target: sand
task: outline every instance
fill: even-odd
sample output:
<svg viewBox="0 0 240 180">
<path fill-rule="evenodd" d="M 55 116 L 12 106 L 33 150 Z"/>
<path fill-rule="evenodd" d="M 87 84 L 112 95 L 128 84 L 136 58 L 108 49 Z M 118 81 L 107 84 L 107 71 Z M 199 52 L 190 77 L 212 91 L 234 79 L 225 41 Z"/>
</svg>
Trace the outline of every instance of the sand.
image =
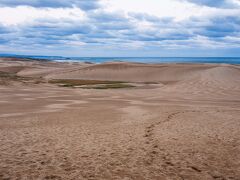
<svg viewBox="0 0 240 180">
<path fill-rule="evenodd" d="M 100 64 L 76 63 L 68 63 L 2 58 L 0 64 L 0 179 L 120 179 L 127 180 L 131 179 L 186 180 L 215 180 L 240 179 L 240 69 L 239 65 L 217 64 L 156 64 L 152 65 L 136 63 L 116 62 Z M 65 79 L 122 81 L 130 83 L 136 87 L 116 89 L 86 89 L 70 87 L 60 87 L 56 84 L 48 83 L 52 79 Z"/>
</svg>

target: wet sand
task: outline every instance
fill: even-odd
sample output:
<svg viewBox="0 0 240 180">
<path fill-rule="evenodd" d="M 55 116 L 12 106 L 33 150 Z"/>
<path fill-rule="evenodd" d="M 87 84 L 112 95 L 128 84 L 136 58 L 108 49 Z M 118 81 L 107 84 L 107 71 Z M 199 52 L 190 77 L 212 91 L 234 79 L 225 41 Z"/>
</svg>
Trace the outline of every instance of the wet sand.
<svg viewBox="0 0 240 180">
<path fill-rule="evenodd" d="M 76 64 L 47 62 L 13 59 L 0 59 L 0 179 L 120 179 L 134 179 L 183 180 L 240 179 L 240 67 L 236 65 L 218 64 L 158 64 L 152 65 L 122 62 L 116 63 L 94 64 L 80 63 Z M 136 87 L 117 89 L 87 89 L 68 87 L 60 87 L 56 84 L 47 83 L 52 79 L 72 79 L 124 81 L 132 84 Z"/>
</svg>

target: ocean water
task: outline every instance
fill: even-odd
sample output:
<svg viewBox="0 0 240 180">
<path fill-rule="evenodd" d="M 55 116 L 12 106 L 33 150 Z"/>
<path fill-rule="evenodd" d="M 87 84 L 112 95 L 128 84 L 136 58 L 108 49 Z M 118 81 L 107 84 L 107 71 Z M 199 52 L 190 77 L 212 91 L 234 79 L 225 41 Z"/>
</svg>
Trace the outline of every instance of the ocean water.
<svg viewBox="0 0 240 180">
<path fill-rule="evenodd" d="M 37 56 L 7 55 L 0 55 L 0 57 L 10 57 L 27 58 L 45 60 L 50 60 L 60 62 L 86 62 L 99 63 L 115 61 L 140 62 L 141 63 L 221 63 L 236 64 L 240 64 L 240 57 L 72 57 L 52 56 Z"/>
</svg>

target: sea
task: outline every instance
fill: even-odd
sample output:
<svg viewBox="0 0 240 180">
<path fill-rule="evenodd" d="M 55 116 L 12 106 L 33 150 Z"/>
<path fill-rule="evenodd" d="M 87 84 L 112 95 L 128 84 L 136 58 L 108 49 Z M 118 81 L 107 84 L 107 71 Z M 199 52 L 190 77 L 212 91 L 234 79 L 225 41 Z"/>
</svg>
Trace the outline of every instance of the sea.
<svg viewBox="0 0 240 180">
<path fill-rule="evenodd" d="M 219 63 L 236 64 L 240 64 L 240 57 L 73 57 L 53 56 L 45 56 L 25 55 L 16 55 L 0 54 L 0 57 L 7 57 L 26 58 L 40 60 L 47 60 L 59 62 L 81 62 L 98 63 L 111 62 L 115 61 L 117 62 L 124 61 L 129 62 L 150 63 L 148 64 L 159 63 Z"/>
</svg>

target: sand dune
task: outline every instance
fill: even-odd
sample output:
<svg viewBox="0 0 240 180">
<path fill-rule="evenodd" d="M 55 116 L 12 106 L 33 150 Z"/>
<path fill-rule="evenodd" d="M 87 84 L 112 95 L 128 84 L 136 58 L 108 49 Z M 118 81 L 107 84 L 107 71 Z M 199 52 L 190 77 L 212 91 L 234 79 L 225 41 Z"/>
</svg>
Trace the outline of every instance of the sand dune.
<svg viewBox="0 0 240 180">
<path fill-rule="evenodd" d="M 118 62 L 113 62 L 101 64 L 75 63 L 63 63 L 4 58 L 0 60 L 0 179 L 121 179 L 193 180 L 230 179 L 238 180 L 240 176 L 240 118 L 240 69 L 238 65 L 218 64 L 149 64 Z M 84 89 L 75 86 L 61 87 L 50 80 L 63 80 L 79 80 L 90 84 L 100 81 L 82 81 L 83 80 L 100 80 L 108 82 L 115 81 L 124 81 L 134 86 L 117 89 Z"/>
<path fill-rule="evenodd" d="M 140 82 L 145 82 L 150 81 L 148 82 L 161 81 L 175 81 L 182 80 L 190 77 L 188 76 L 193 76 L 201 72 L 202 70 L 210 68 L 215 66 L 209 65 L 187 65 L 189 66 L 179 64 L 153 65 L 142 64 L 122 63 L 107 63 L 105 64 L 95 65 L 88 67 L 83 68 L 74 70 L 69 72 L 63 72 L 55 74 L 54 73 L 47 76 L 47 78 L 73 78 L 88 79 L 111 80 L 125 81 Z"/>
</svg>

